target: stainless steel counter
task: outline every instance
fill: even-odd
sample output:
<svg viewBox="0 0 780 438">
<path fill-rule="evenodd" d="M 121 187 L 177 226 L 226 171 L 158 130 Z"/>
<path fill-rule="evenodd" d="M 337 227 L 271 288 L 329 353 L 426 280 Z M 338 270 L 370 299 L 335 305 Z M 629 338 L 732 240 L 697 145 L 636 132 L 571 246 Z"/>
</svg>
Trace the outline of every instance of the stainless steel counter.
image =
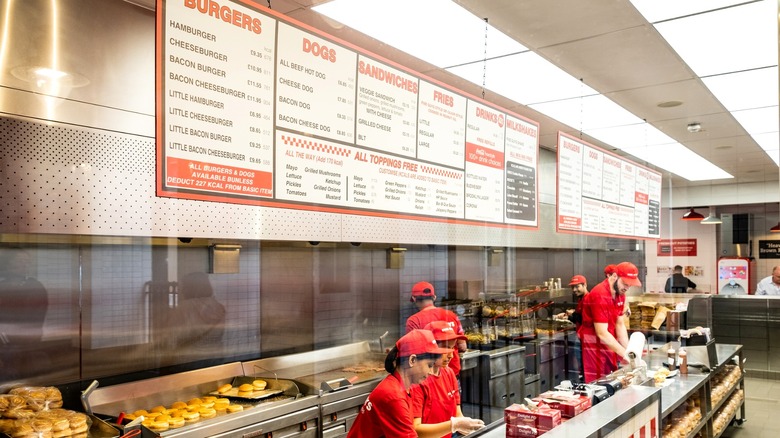
<svg viewBox="0 0 780 438">
<path fill-rule="evenodd" d="M 657 406 L 659 422 L 657 428 L 662 429 L 663 419 L 684 403 L 693 393 L 700 392 L 706 411 L 696 430 L 707 428 L 713 414 L 719 406 L 711 406 L 709 400 L 709 381 L 711 376 L 736 357 L 740 357 L 742 346 L 731 344 L 716 344 L 718 363 L 713 365 L 710 373 L 691 367 L 687 375 L 679 375 L 668 379 L 661 387 L 655 387 L 651 380 L 644 386 L 632 386 L 618 391 L 615 395 L 543 435 L 547 438 L 585 438 L 605 435 L 611 432 L 631 418 L 642 412 L 647 413 L 646 409 L 652 409 L 653 403 Z M 680 344 L 670 343 L 653 352 L 645 359 L 651 369 L 655 369 L 666 361 L 666 352 L 670 346 L 678 350 Z M 474 436 L 492 438 L 505 436 L 505 426 L 503 421 L 496 421 Z M 741 418 L 745 415 L 743 404 Z"/>
</svg>

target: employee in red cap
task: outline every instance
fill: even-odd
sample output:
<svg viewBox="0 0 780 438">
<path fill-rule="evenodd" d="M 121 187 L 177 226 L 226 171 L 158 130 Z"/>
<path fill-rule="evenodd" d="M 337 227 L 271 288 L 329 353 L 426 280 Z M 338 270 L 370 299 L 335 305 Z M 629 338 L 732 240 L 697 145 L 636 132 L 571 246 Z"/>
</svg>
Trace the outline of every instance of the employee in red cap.
<svg viewBox="0 0 780 438">
<path fill-rule="evenodd" d="M 615 273 L 616 265 L 612 264 L 608 264 L 604 269 L 605 278 L 609 278 L 611 275 Z"/>
<path fill-rule="evenodd" d="M 556 319 L 567 319 L 576 325 L 578 330 L 582 321 L 582 303 L 584 298 L 589 292 L 587 286 L 587 279 L 581 275 L 574 275 L 570 281 L 569 285 L 577 301 L 576 307 L 574 309 L 570 309 L 556 315 Z"/>
<path fill-rule="evenodd" d="M 421 384 L 433 371 L 436 362 L 442 355 L 448 353 L 452 350 L 439 347 L 432 333 L 427 330 L 413 330 L 399 339 L 394 348 L 390 350 L 385 360 L 385 368 L 390 374 L 371 392 L 361 408 L 347 436 L 349 438 L 376 437 L 388 437 L 413 438 L 418 436 L 413 424 L 411 386 Z"/>
<path fill-rule="evenodd" d="M 431 331 L 439 346 L 448 350 L 436 363 L 433 372 L 422 384 L 412 387 L 412 405 L 415 429 L 420 437 L 450 437 L 456 432 L 466 435 L 485 426 L 481 419 L 464 418 L 460 405 L 461 402 L 457 379 L 452 369 L 447 366 L 454 354 L 455 341 L 467 339 L 462 335 L 458 335 L 446 321 L 433 321 L 424 328 Z"/>
<path fill-rule="evenodd" d="M 406 326 L 406 332 L 416 329 L 424 329 L 427 324 L 434 321 L 447 321 L 459 336 L 465 333 L 458 317 L 450 310 L 435 307 L 434 303 L 436 299 L 435 290 L 431 283 L 422 281 L 415 284 L 412 289 L 410 301 L 414 302 L 419 311 L 412 315 L 407 319 Z M 448 365 L 458 376 L 461 368 L 459 352 L 466 352 L 467 344 L 465 340 L 457 340 L 454 353 L 454 357 Z"/>
<path fill-rule="evenodd" d="M 625 313 L 625 293 L 631 286 L 641 286 L 636 265 L 628 262 L 624 262 L 617 265 L 614 273 L 596 286 L 588 293 L 583 301 L 582 324 L 577 332 L 582 344 L 584 376 L 586 382 L 594 381 L 617 370 L 618 361 L 625 356 L 625 351 L 628 341 L 627 329 L 622 317 Z"/>
</svg>

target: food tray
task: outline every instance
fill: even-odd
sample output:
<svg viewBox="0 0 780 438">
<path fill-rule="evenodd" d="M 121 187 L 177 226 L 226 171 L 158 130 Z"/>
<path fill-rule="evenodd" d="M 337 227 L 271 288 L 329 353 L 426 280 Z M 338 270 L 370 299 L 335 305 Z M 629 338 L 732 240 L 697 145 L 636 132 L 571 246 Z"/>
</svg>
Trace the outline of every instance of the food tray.
<svg viewBox="0 0 780 438">
<path fill-rule="evenodd" d="M 243 384 L 251 384 L 257 378 L 253 377 L 240 376 L 234 378 L 231 384 L 232 388 L 223 394 L 215 390 L 208 394 L 238 400 L 255 401 L 260 400 L 284 393 L 286 389 L 284 383 L 289 382 L 289 387 L 293 383 L 285 380 L 264 379 L 267 383 L 266 389 L 260 390 L 255 390 L 245 395 L 239 395 L 239 387 Z"/>
</svg>

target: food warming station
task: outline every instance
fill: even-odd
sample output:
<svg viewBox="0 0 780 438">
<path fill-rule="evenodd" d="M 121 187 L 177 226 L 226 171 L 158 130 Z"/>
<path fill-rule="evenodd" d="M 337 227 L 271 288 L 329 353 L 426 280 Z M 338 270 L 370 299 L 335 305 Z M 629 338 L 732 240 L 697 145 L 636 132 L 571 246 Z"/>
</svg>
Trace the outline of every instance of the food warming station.
<svg viewBox="0 0 780 438">
<path fill-rule="evenodd" d="M 220 412 L 217 416 L 188 423 L 182 427 L 156 432 L 144 427 L 142 437 L 246 437 L 344 437 L 365 399 L 387 373 L 384 369 L 385 354 L 371 349 L 368 341 L 309 352 L 244 362 L 237 362 L 165 376 L 104 387 L 88 389 L 84 394 L 83 401 L 87 410 L 110 422 L 115 422 L 120 415 L 158 406 L 169 406 L 175 402 L 216 394 L 216 389 L 225 384 L 260 378 L 268 382 L 268 389 L 279 389 L 272 397 L 255 400 L 235 399 L 231 402 L 243 405 L 243 411 L 231 413 Z"/>
</svg>

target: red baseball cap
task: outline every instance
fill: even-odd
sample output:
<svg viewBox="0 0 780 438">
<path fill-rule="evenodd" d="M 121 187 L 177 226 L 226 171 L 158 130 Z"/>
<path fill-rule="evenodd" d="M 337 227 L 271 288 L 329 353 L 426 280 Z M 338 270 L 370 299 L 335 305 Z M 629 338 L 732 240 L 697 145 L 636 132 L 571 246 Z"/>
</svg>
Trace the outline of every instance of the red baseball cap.
<svg viewBox="0 0 780 438">
<path fill-rule="evenodd" d="M 580 284 L 587 284 L 587 281 L 585 277 L 581 275 L 577 275 L 573 276 L 568 286 L 572 286 Z"/>
<path fill-rule="evenodd" d="M 414 302 L 416 297 L 435 297 L 435 293 L 433 285 L 431 283 L 422 281 L 417 283 L 413 286 L 410 301 Z"/>
<path fill-rule="evenodd" d="M 398 351 L 398 357 L 408 357 L 414 354 L 416 355 L 428 353 L 437 354 L 448 354 L 451 350 L 447 348 L 440 348 L 437 343 L 432 332 L 428 330 L 415 329 L 400 338 L 396 343 L 396 347 Z"/>
<path fill-rule="evenodd" d="M 612 275 L 612 274 L 616 272 L 616 265 L 612 264 L 608 264 L 604 269 L 604 272 L 606 276 Z"/>
<path fill-rule="evenodd" d="M 436 341 L 445 341 L 457 339 L 460 340 L 467 340 L 466 336 L 457 334 L 452 326 L 448 322 L 444 321 L 432 321 L 423 328 L 432 332 Z"/>
<path fill-rule="evenodd" d="M 629 262 L 622 262 L 615 267 L 615 272 L 625 285 L 630 286 L 641 286 L 641 282 L 638 278 L 638 271 L 637 267 L 633 264 Z"/>
</svg>

